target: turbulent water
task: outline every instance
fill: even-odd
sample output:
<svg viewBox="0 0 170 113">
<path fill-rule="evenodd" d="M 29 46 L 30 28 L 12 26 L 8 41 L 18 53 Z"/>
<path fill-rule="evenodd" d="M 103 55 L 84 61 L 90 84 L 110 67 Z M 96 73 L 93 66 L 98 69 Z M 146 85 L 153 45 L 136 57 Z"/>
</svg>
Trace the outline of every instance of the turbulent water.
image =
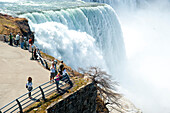
<svg viewBox="0 0 170 113">
<path fill-rule="evenodd" d="M 169 44 L 170 42 L 169 38 L 170 36 L 169 32 L 170 26 L 170 1 L 168 0 L 110 0 L 106 1 L 102 0 L 93 0 L 102 3 L 107 3 L 111 5 L 116 11 L 119 16 L 124 37 L 125 45 L 127 56 L 127 65 L 125 73 L 123 77 L 121 77 L 121 85 L 126 89 L 123 89 L 123 93 L 131 99 L 135 104 L 139 108 L 145 113 L 170 113 L 170 103 L 169 105 L 170 97 L 170 90 L 169 77 L 170 73 L 169 69 L 170 65 L 170 56 L 169 52 L 170 48 Z M 116 7 L 113 3 L 117 3 Z"/>
</svg>

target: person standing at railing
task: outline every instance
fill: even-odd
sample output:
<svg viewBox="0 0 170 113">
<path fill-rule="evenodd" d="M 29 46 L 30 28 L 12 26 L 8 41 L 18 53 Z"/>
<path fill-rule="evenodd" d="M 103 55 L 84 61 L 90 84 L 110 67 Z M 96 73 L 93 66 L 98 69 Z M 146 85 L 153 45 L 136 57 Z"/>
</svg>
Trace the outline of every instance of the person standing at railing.
<svg viewBox="0 0 170 113">
<path fill-rule="evenodd" d="M 54 63 L 55 73 L 56 76 L 57 74 L 57 60 L 52 60 L 52 63 Z"/>
<path fill-rule="evenodd" d="M 50 68 L 51 75 L 50 76 L 50 81 L 53 80 L 56 74 L 55 73 L 55 69 L 54 64 L 53 62 Z"/>
<path fill-rule="evenodd" d="M 30 90 L 31 91 L 33 89 L 32 84 L 33 86 L 32 82 L 32 78 L 30 77 L 28 77 L 28 82 L 27 80 L 26 87 L 29 92 L 30 93 L 28 94 L 30 99 L 32 99 L 31 94 Z"/>
<path fill-rule="evenodd" d="M 61 75 L 62 75 L 62 71 L 64 67 L 63 60 L 62 60 L 59 65 L 58 70 L 58 71 L 60 74 Z"/>
<path fill-rule="evenodd" d="M 27 49 L 28 51 L 29 47 L 28 37 L 24 36 L 24 45 L 26 51 Z"/>
<path fill-rule="evenodd" d="M 4 37 L 4 42 L 7 42 L 6 35 L 5 33 L 3 37 Z"/>
<path fill-rule="evenodd" d="M 19 44 L 20 37 L 19 32 L 16 36 L 15 40 L 16 42 L 16 46 L 20 45 Z"/>
<path fill-rule="evenodd" d="M 9 45 L 13 46 L 13 36 L 11 32 L 9 36 L 9 42 L 10 40 Z"/>
<path fill-rule="evenodd" d="M 24 35 L 20 36 L 20 43 L 22 50 L 24 47 L 24 36 L 22 36 Z"/>
<path fill-rule="evenodd" d="M 37 53 L 37 49 L 38 48 L 34 47 L 34 51 L 33 54 L 34 60 L 37 60 L 38 57 Z"/>
<path fill-rule="evenodd" d="M 29 52 L 32 52 L 32 45 L 33 43 L 31 37 L 29 40 Z"/>
<path fill-rule="evenodd" d="M 63 78 L 62 81 L 67 82 L 70 84 L 70 87 L 74 86 L 73 85 L 72 81 L 70 79 L 69 75 L 66 70 L 66 68 L 63 68 L 62 75 Z"/>
<path fill-rule="evenodd" d="M 55 78 L 57 90 L 60 94 L 60 91 L 58 91 L 62 89 L 59 88 L 59 82 L 61 75 L 59 72 L 56 76 L 56 80 Z"/>
</svg>

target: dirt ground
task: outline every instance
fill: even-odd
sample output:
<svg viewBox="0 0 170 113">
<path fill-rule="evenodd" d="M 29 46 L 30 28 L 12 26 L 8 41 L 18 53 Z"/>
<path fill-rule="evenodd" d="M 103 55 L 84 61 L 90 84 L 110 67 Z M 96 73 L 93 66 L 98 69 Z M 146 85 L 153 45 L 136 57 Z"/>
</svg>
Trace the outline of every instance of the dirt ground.
<svg viewBox="0 0 170 113">
<path fill-rule="evenodd" d="M 49 81 L 50 73 L 49 71 L 44 68 L 36 61 L 30 60 L 31 56 L 31 53 L 30 53 L 26 50 L 21 49 L 20 47 L 16 47 L 10 46 L 6 43 L 0 42 L 0 108 L 2 107 L 13 100 L 27 92 L 27 90 L 25 87 L 25 85 L 29 76 L 33 78 L 33 86 L 34 88 L 45 82 Z"/>
</svg>

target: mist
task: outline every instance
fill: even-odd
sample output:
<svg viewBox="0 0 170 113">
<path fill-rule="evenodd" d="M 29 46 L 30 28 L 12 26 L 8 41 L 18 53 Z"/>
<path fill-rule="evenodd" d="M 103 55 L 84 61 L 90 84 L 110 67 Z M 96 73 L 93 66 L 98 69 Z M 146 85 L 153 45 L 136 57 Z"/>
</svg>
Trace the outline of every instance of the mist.
<svg viewBox="0 0 170 113">
<path fill-rule="evenodd" d="M 145 113 L 169 113 L 170 111 L 170 68 L 170 20 L 170 4 L 168 0 L 161 1 L 162 0 L 153 1 L 141 8 L 134 10 L 123 11 L 122 9 L 118 11 L 117 10 L 120 20 L 124 37 L 127 59 L 126 69 L 122 78 L 120 82 L 123 88 L 123 91 L 128 98 L 136 105 L 136 107 L 141 109 Z"/>
</svg>

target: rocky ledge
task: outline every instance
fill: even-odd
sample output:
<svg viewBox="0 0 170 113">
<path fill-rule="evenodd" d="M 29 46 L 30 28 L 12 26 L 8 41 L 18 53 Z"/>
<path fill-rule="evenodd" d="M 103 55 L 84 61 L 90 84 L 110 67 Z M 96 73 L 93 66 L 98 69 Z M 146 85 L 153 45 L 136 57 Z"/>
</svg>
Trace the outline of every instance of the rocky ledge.
<svg viewBox="0 0 170 113">
<path fill-rule="evenodd" d="M 31 32 L 28 22 L 29 21 L 25 18 L 13 17 L 9 15 L 5 14 L 1 14 L 0 12 L 0 34 L 5 34 L 9 35 L 11 32 L 14 36 L 15 35 L 19 32 L 21 35 L 28 36 L 33 36 L 33 32 Z"/>
</svg>

